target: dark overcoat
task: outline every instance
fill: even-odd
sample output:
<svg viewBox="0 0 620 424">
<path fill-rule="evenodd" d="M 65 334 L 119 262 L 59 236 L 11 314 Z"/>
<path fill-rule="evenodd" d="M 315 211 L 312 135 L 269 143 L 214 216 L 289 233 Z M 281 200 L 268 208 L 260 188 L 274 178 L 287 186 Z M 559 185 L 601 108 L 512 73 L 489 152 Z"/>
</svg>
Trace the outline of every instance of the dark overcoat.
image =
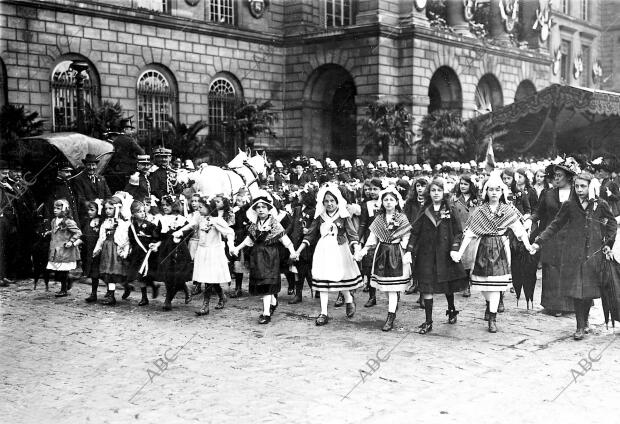
<svg viewBox="0 0 620 424">
<path fill-rule="evenodd" d="M 565 231 L 565 247 L 561 250 L 560 271 L 560 280 L 565 290 L 566 296 L 579 299 L 590 299 L 600 297 L 600 288 L 602 277 L 602 263 L 604 256 L 601 251 L 604 245 L 612 247 L 616 237 L 617 225 L 608 203 L 601 199 L 590 201 L 586 209 L 581 206 L 575 195 L 562 205 L 557 215 L 545 230 L 537 238 L 535 242 L 544 245 L 560 231 Z"/>
<path fill-rule="evenodd" d="M 458 251 L 462 237 L 462 231 L 453 207 L 449 207 L 450 213 L 436 219 L 431 211 L 432 205 L 424 209 L 413 223 L 407 249 L 412 254 L 413 276 L 420 281 L 429 282 L 447 282 L 466 278 L 466 273 L 461 263 L 455 263 L 450 256 L 451 250 Z"/>
<path fill-rule="evenodd" d="M 112 194 L 104 177 L 97 175 L 94 176 L 95 182 L 93 183 L 87 172 L 82 172 L 72 180 L 74 192 L 77 204 L 78 212 L 80 220 L 84 220 L 87 216 L 87 203 L 96 199 L 100 199 L 104 200 L 109 198 Z"/>
<path fill-rule="evenodd" d="M 559 199 L 559 190 L 556 188 L 551 188 L 541 192 L 537 208 L 532 214 L 531 219 L 535 227 L 532 228 L 533 235 L 537 235 L 546 229 L 556 215 L 562 204 Z M 565 236 L 565 231 L 562 230 L 557 232 L 553 238 L 546 241 L 545 247 L 541 251 L 541 262 L 556 265 L 560 265 L 562 247 L 566 245 Z M 571 197 L 575 195 L 571 192 Z"/>
</svg>

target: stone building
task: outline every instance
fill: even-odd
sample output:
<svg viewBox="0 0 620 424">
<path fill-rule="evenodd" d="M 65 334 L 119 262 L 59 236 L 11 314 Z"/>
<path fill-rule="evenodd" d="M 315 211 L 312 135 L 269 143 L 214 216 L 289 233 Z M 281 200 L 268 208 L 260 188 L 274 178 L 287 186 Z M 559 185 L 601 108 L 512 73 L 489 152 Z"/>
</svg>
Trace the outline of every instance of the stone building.
<svg viewBox="0 0 620 424">
<path fill-rule="evenodd" d="M 223 139 L 231 149 L 222 125 L 241 99 L 271 101 L 280 117 L 276 127 L 277 140 L 259 139 L 256 145 L 274 151 L 300 152 L 318 157 L 349 158 L 361 152 L 364 142 L 357 134 L 368 101 L 404 102 L 414 115 L 413 130 L 426 113 L 442 109 L 457 111 L 465 118 L 505 105 L 563 79 L 566 84 L 618 88 L 618 76 L 602 81 L 620 66 L 620 60 L 613 55 L 600 55 L 601 46 L 614 49 L 619 25 L 601 8 L 619 9 L 611 0 L 561 0 L 562 9 L 551 11 L 547 0 L 445 0 L 443 9 L 437 7 L 438 1 L 370 0 L 38 0 L 3 0 L 0 4 L 0 64 L 1 102 L 21 104 L 47 118 L 50 131 L 65 130 L 75 125 L 77 110 L 74 62 L 86 64 L 84 90 L 87 104 L 95 106 L 105 100 L 120 101 L 142 136 L 171 117 L 188 124 L 204 118 L 209 122 L 209 136 Z M 479 39 L 470 30 L 474 2 L 487 8 L 489 37 Z M 585 69 L 576 77 L 572 67 L 579 56 Z M 602 78 L 591 78 L 595 63 L 602 65 Z M 601 39 L 602 26 L 607 19 L 613 28 Z M 510 36 L 506 28 L 521 27 L 518 36 Z M 441 10 L 440 18 L 427 12 Z"/>
</svg>

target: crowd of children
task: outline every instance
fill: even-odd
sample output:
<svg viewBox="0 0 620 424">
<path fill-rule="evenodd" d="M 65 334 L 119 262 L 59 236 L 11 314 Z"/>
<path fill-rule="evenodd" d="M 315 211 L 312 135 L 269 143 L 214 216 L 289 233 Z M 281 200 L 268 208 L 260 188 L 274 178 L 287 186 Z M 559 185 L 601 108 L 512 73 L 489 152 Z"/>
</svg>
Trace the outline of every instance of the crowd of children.
<svg viewBox="0 0 620 424">
<path fill-rule="evenodd" d="M 561 265 L 571 264 L 569 296 L 574 299 L 579 339 L 586 333 L 590 301 L 600 295 L 593 270 L 585 280 L 581 276 L 600 265 L 615 240 L 616 225 L 608 202 L 588 195 L 592 175 L 571 170 L 574 186 L 559 204 L 559 213 L 541 223 L 539 202 L 551 188 L 537 189 L 537 174 L 507 168 L 475 181 L 470 174 L 463 174 L 451 188 L 441 176 L 391 184 L 387 179 L 371 178 L 356 187 L 333 180 L 307 184 L 287 193 L 264 189 L 252 199 L 243 188 L 232 200 L 222 195 L 206 198 L 197 193 L 188 199 L 164 195 L 158 205 L 144 204 L 124 192 L 88 204 L 88 217 L 81 230 L 71 218 L 67 200 L 56 199 L 48 266 L 61 284 L 57 297 L 67 296 L 70 285 L 67 273 L 81 265 L 84 276 L 91 279 L 92 291 L 86 302 L 97 302 L 100 280 L 108 287 L 103 304 L 116 305 L 116 285 L 123 288 L 122 300 L 128 300 L 134 287 L 141 287 L 140 307 L 149 304 L 147 288 L 151 286 L 153 299 L 158 296 L 159 286 L 164 283 L 166 294 L 163 309 L 169 311 L 177 292 L 183 292 L 185 304 L 202 293 L 202 305 L 194 312 L 199 316 L 208 315 L 211 295 L 219 297 L 215 309 L 224 309 L 227 299 L 223 288 L 235 282 L 230 298 L 243 296 L 243 277 L 248 274 L 248 295 L 261 297 L 262 309 L 258 323 L 269 324 L 277 308 L 284 274 L 288 283 L 289 304 L 300 304 L 305 281 L 320 300 L 320 311 L 315 324 L 321 326 L 329 323 L 329 292 L 338 293 L 336 307 L 344 305 L 348 319 L 356 314 L 356 295 L 368 292 L 366 307 L 375 307 L 377 292 L 385 293 L 388 301 L 387 317 L 382 329 L 387 332 L 393 328 L 401 293 L 419 292 L 426 319 L 417 329 L 423 335 L 433 330 L 433 295 L 442 294 L 447 298 L 447 323 L 457 323 L 456 292 L 468 297 L 471 290 L 480 291 L 486 301 L 485 317 L 489 332 L 497 332 L 497 313 L 503 310 L 503 295 L 517 279 L 519 293 L 523 287 L 529 308 L 535 283 L 540 249 L 553 244 L 557 235 L 571 226 L 571 248 L 561 247 Z M 559 162 L 553 168 L 569 174 L 570 167 Z M 580 243 L 586 247 L 584 257 L 578 255 Z M 587 218 L 605 225 L 589 225 Z"/>
</svg>

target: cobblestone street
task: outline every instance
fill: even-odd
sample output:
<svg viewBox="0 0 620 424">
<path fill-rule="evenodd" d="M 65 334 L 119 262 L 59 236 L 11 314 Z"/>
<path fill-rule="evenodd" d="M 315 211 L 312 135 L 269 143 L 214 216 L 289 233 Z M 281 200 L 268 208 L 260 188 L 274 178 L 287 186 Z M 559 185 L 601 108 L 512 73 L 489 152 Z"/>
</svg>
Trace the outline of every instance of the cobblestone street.
<svg viewBox="0 0 620 424">
<path fill-rule="evenodd" d="M 397 331 L 381 332 L 387 301 L 383 297 L 371 311 L 362 306 L 367 294 L 358 293 L 358 312 L 352 320 L 345 319 L 344 308 L 330 308 L 331 321 L 324 328 L 313 325 L 320 305 L 305 292 L 302 305 L 288 305 L 285 294 L 270 326 L 257 325 L 261 302 L 255 298 L 230 299 L 224 309 L 199 318 L 194 315 L 199 299 L 186 306 L 179 297 L 172 312 L 161 312 L 162 297 L 139 309 L 137 292 L 114 308 L 85 304 L 88 285 L 75 284 L 68 298 L 54 299 L 56 283 L 51 283 L 49 292 L 34 290 L 28 280 L 2 289 L 1 355 L 3 359 L 0 414 L 2 423 L 78 423 L 179 422 L 352 423 L 366 422 L 543 423 L 613 423 L 620 417 L 617 382 L 620 371 L 620 344 L 603 323 L 599 301 L 590 316 L 595 332 L 579 343 L 572 340 L 574 317 L 553 318 L 540 310 L 526 311 L 524 301 L 517 307 L 513 294 L 507 294 L 506 312 L 498 316 L 498 334 L 488 334 L 483 319 L 484 301 L 475 293 L 469 300 L 456 295 L 457 308 L 461 310 L 457 325 L 447 325 L 445 298 L 437 297 L 433 333 L 423 336 L 414 332 L 424 315 L 415 303 L 417 295 L 405 296 L 397 315 Z"/>
</svg>

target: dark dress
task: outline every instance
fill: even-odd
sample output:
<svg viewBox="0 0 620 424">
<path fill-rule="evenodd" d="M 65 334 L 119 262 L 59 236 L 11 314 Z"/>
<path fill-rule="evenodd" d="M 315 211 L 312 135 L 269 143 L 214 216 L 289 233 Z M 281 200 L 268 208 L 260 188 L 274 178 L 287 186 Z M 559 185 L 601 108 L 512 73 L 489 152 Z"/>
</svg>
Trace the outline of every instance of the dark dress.
<svg viewBox="0 0 620 424">
<path fill-rule="evenodd" d="M 547 240 L 541 250 L 542 274 L 542 286 L 541 305 L 545 308 L 551 311 L 566 312 L 574 312 L 573 300 L 569 298 L 564 286 L 562 285 L 560 275 L 562 250 L 566 245 L 566 230 L 560 230 L 551 238 Z M 537 209 L 533 213 L 531 218 L 533 223 L 538 226 L 532 230 L 532 236 L 535 236 L 544 231 L 554 218 L 559 210 L 561 205 L 559 198 L 559 189 L 555 188 L 551 188 L 541 192 Z M 575 194 L 571 192 L 571 197 Z"/>
<path fill-rule="evenodd" d="M 284 230 L 278 232 L 271 229 L 271 228 L 261 232 L 253 223 L 248 235 L 254 244 L 251 250 L 249 260 L 250 274 L 249 291 L 250 295 L 257 295 L 261 296 L 278 294 L 281 288 L 280 257 L 279 248 L 280 240 L 284 234 Z M 279 225 L 275 218 L 271 217 L 271 225 Z"/>
<path fill-rule="evenodd" d="M 418 280 L 421 293 L 428 294 L 439 293 L 450 294 L 465 289 L 468 285 L 467 275 L 461 262 L 456 263 L 451 259 L 450 252 L 458 250 L 462 236 L 462 231 L 453 207 L 442 206 L 439 212 L 434 211 L 432 205 L 422 211 L 413 224 L 407 250 L 412 253 L 413 275 Z"/>
<path fill-rule="evenodd" d="M 83 275 L 90 278 L 97 279 L 99 278 L 99 267 L 100 255 L 97 255 L 97 257 L 93 258 L 93 252 L 99 236 L 100 227 L 102 219 L 100 218 L 87 219 L 82 226 L 82 241 L 83 243 L 81 251 L 81 255 Z"/>
<path fill-rule="evenodd" d="M 603 246 L 613 247 L 617 230 L 617 225 L 608 203 L 601 199 L 589 202 L 586 210 L 581 206 L 575 195 L 562 205 L 554 220 L 549 224 L 544 232 L 537 237 L 536 242 L 544 246 L 560 231 L 564 231 L 566 247 L 562 250 L 561 255 L 559 275 L 563 292 L 568 298 L 585 299 L 591 299 L 600 297 L 600 288 L 602 280 L 602 265 L 605 258 L 601 251 Z"/>
<path fill-rule="evenodd" d="M 191 280 L 192 276 L 192 259 L 185 239 L 178 243 L 174 242 L 172 234 L 188 222 L 183 218 L 175 221 L 175 224 L 167 225 L 165 230 L 162 229 L 161 238 L 161 244 L 158 250 L 159 251 L 158 260 L 157 280 L 165 282 L 167 291 L 171 291 L 175 294 L 177 290 L 182 290 L 186 282 Z"/>
<path fill-rule="evenodd" d="M 362 203 L 361 208 L 360 223 L 358 231 L 359 238 L 361 243 L 365 244 L 369 234 L 369 228 L 378 212 L 378 208 L 373 207 L 380 204 L 378 200 L 371 200 Z M 363 276 L 371 276 L 376 246 L 373 246 L 368 249 L 368 253 L 362 258 L 361 264 L 361 272 Z"/>
<path fill-rule="evenodd" d="M 157 275 L 158 257 L 158 253 L 153 251 L 149 254 L 148 265 L 148 269 L 145 276 L 141 275 L 139 271 L 146 257 L 149 248 L 149 244 L 159 242 L 160 234 L 160 230 L 158 226 L 146 220 L 139 222 L 132 218 L 132 224 L 134 231 L 130 226 L 129 233 L 129 238 L 131 249 L 128 259 L 128 281 L 135 281 L 142 278 L 151 279 L 155 279 Z"/>
</svg>

